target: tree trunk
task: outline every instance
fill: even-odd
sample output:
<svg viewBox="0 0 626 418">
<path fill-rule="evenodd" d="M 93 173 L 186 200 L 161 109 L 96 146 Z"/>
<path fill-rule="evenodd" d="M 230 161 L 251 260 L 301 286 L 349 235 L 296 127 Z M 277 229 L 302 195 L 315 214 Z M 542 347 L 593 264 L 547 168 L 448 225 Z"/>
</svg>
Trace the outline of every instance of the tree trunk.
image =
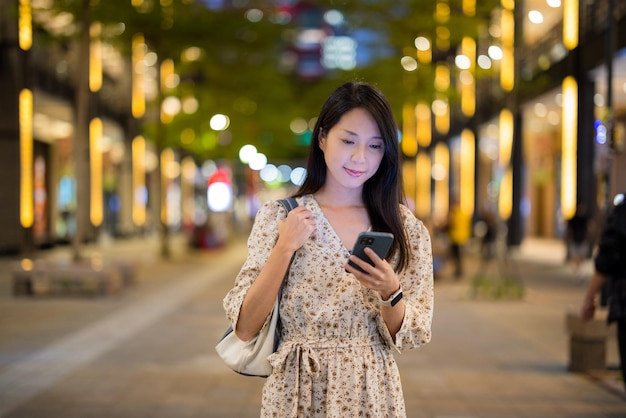
<svg viewBox="0 0 626 418">
<path fill-rule="evenodd" d="M 157 209 L 160 243 L 160 254 L 162 258 L 169 259 L 171 255 L 169 239 L 170 235 L 169 227 L 167 222 L 168 214 L 166 187 L 166 182 L 163 181 L 163 171 L 166 168 L 162 166 L 161 159 L 162 153 L 164 149 L 162 139 L 157 137 L 157 141 L 156 142 L 158 155 L 157 176 L 159 186 L 157 188 L 159 195 L 155 201 L 159 203 Z M 158 131 L 162 131 L 164 129 L 163 122 L 159 123 Z M 159 132 L 156 136 L 160 136 Z"/>
<path fill-rule="evenodd" d="M 166 125 L 161 119 L 161 108 L 164 96 L 160 88 L 159 88 L 156 101 L 158 108 L 156 112 L 157 122 L 157 128 L 155 137 L 155 141 L 157 152 L 157 176 L 159 187 L 157 187 L 159 195 L 155 201 L 159 203 L 157 208 L 160 242 L 160 253 L 162 258 L 167 259 L 171 258 L 170 241 L 170 235 L 169 226 L 167 221 L 168 217 L 167 192 L 167 183 L 164 179 L 164 172 L 167 168 L 162 166 L 162 155 L 165 148 L 166 138 Z M 161 61 L 159 60 L 157 67 L 159 73 L 158 77 L 160 80 L 161 74 L 160 75 Z"/>
<path fill-rule="evenodd" d="M 76 95 L 76 129 L 74 135 L 74 173 L 76 184 L 76 208 L 75 217 L 76 227 L 72 242 L 73 255 L 75 260 L 82 260 L 81 248 L 84 237 L 88 219 L 88 188 L 87 190 L 89 152 L 88 147 L 89 127 L 89 84 L 89 59 L 90 37 L 91 11 L 89 0 L 83 0 L 83 11 L 81 24 L 82 30 L 80 41 L 78 61 L 79 65 Z"/>
</svg>

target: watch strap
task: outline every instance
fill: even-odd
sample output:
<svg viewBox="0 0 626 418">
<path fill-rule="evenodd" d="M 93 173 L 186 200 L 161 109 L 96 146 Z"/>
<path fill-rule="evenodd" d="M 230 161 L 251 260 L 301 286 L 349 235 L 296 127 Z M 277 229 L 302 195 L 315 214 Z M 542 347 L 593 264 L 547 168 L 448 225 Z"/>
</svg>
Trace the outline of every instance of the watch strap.
<svg viewBox="0 0 626 418">
<path fill-rule="evenodd" d="M 400 287 L 397 291 L 392 294 L 387 300 L 383 300 L 379 293 L 378 295 L 379 303 L 384 306 L 391 307 L 395 306 L 402 298 L 403 297 L 402 288 Z"/>
</svg>

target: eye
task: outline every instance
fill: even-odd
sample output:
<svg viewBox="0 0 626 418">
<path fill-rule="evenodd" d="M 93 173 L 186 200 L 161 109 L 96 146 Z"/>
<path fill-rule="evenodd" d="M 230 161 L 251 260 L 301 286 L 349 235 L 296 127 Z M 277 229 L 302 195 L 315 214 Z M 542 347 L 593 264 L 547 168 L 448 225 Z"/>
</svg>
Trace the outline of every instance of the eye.
<svg viewBox="0 0 626 418">
<path fill-rule="evenodd" d="M 353 144 L 354 142 L 354 141 L 347 139 L 342 139 L 342 141 L 341 139 L 342 143 L 347 144 Z"/>
<path fill-rule="evenodd" d="M 370 147 L 374 149 L 381 149 L 383 148 L 383 144 L 381 143 L 373 143 L 375 144 L 371 144 Z"/>
</svg>

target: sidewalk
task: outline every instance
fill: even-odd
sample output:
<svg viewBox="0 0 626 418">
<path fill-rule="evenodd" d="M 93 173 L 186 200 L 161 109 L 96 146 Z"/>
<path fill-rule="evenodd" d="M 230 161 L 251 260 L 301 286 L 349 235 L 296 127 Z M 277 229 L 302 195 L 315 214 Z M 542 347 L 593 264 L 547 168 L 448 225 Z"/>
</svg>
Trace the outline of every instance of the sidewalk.
<svg viewBox="0 0 626 418">
<path fill-rule="evenodd" d="M 477 270 L 478 262 L 472 251 L 466 259 L 466 275 L 460 282 L 453 279 L 451 269 L 435 285 L 436 300 L 432 342 L 415 352 L 400 356 L 399 363 L 407 396 L 407 407 L 427 412 L 413 416 L 427 417 L 626 417 L 626 400 L 623 387 L 616 373 L 603 373 L 595 378 L 579 373 L 567 372 L 569 337 L 564 329 L 566 312 L 578 312 L 586 284 L 575 279 L 565 260 L 565 250 L 559 241 L 530 239 L 510 253 L 507 273 L 513 273 L 522 279 L 526 293 L 522 300 L 472 299 L 470 289 L 471 275 Z M 613 338 L 607 342 L 607 363 L 612 368 L 619 365 L 615 342 Z M 591 264 L 585 266 L 586 272 L 591 270 Z M 415 402 L 409 394 L 416 396 Z"/>
<path fill-rule="evenodd" d="M 184 241 L 173 246 L 177 251 L 172 261 L 158 259 L 158 240 L 138 240 L 121 241 L 110 247 L 92 246 L 106 257 L 129 257 L 142 263 L 139 282 L 116 296 L 100 298 L 17 298 L 0 291 L 0 417 L 90 418 L 187 417 L 237 418 L 258 417 L 263 379 L 241 377 L 224 367 L 212 349 L 225 327 L 221 302 L 245 256 L 244 240 L 238 240 L 222 250 L 207 252 L 185 251 Z M 566 311 L 578 309 L 585 287 L 571 276 L 559 241 L 528 240 L 510 255 L 508 267 L 522 278 L 526 292 L 522 300 L 472 299 L 469 286 L 478 262 L 471 252 L 467 257 L 467 276 L 458 281 L 444 274 L 435 283 L 435 312 L 431 344 L 398 356 L 409 418 L 626 417 L 626 402 L 618 385 L 613 389 L 583 374 L 567 372 L 568 340 L 564 325 Z M 616 365 L 614 342 L 609 341 L 609 365 Z M 57 248 L 45 256 L 65 257 L 69 252 Z M 5 287 L 6 270 L 2 268 L 0 284 Z M 0 259 L 3 268 L 9 260 Z"/>
</svg>

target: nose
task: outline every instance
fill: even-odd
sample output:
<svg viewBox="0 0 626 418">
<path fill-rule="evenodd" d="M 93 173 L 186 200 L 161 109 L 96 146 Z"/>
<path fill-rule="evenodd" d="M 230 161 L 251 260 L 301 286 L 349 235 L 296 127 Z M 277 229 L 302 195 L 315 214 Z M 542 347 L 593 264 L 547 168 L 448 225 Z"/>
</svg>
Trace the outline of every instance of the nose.
<svg viewBox="0 0 626 418">
<path fill-rule="evenodd" d="M 366 151 L 366 146 L 360 144 L 355 147 L 351 160 L 357 162 L 363 162 L 365 161 Z"/>
</svg>

